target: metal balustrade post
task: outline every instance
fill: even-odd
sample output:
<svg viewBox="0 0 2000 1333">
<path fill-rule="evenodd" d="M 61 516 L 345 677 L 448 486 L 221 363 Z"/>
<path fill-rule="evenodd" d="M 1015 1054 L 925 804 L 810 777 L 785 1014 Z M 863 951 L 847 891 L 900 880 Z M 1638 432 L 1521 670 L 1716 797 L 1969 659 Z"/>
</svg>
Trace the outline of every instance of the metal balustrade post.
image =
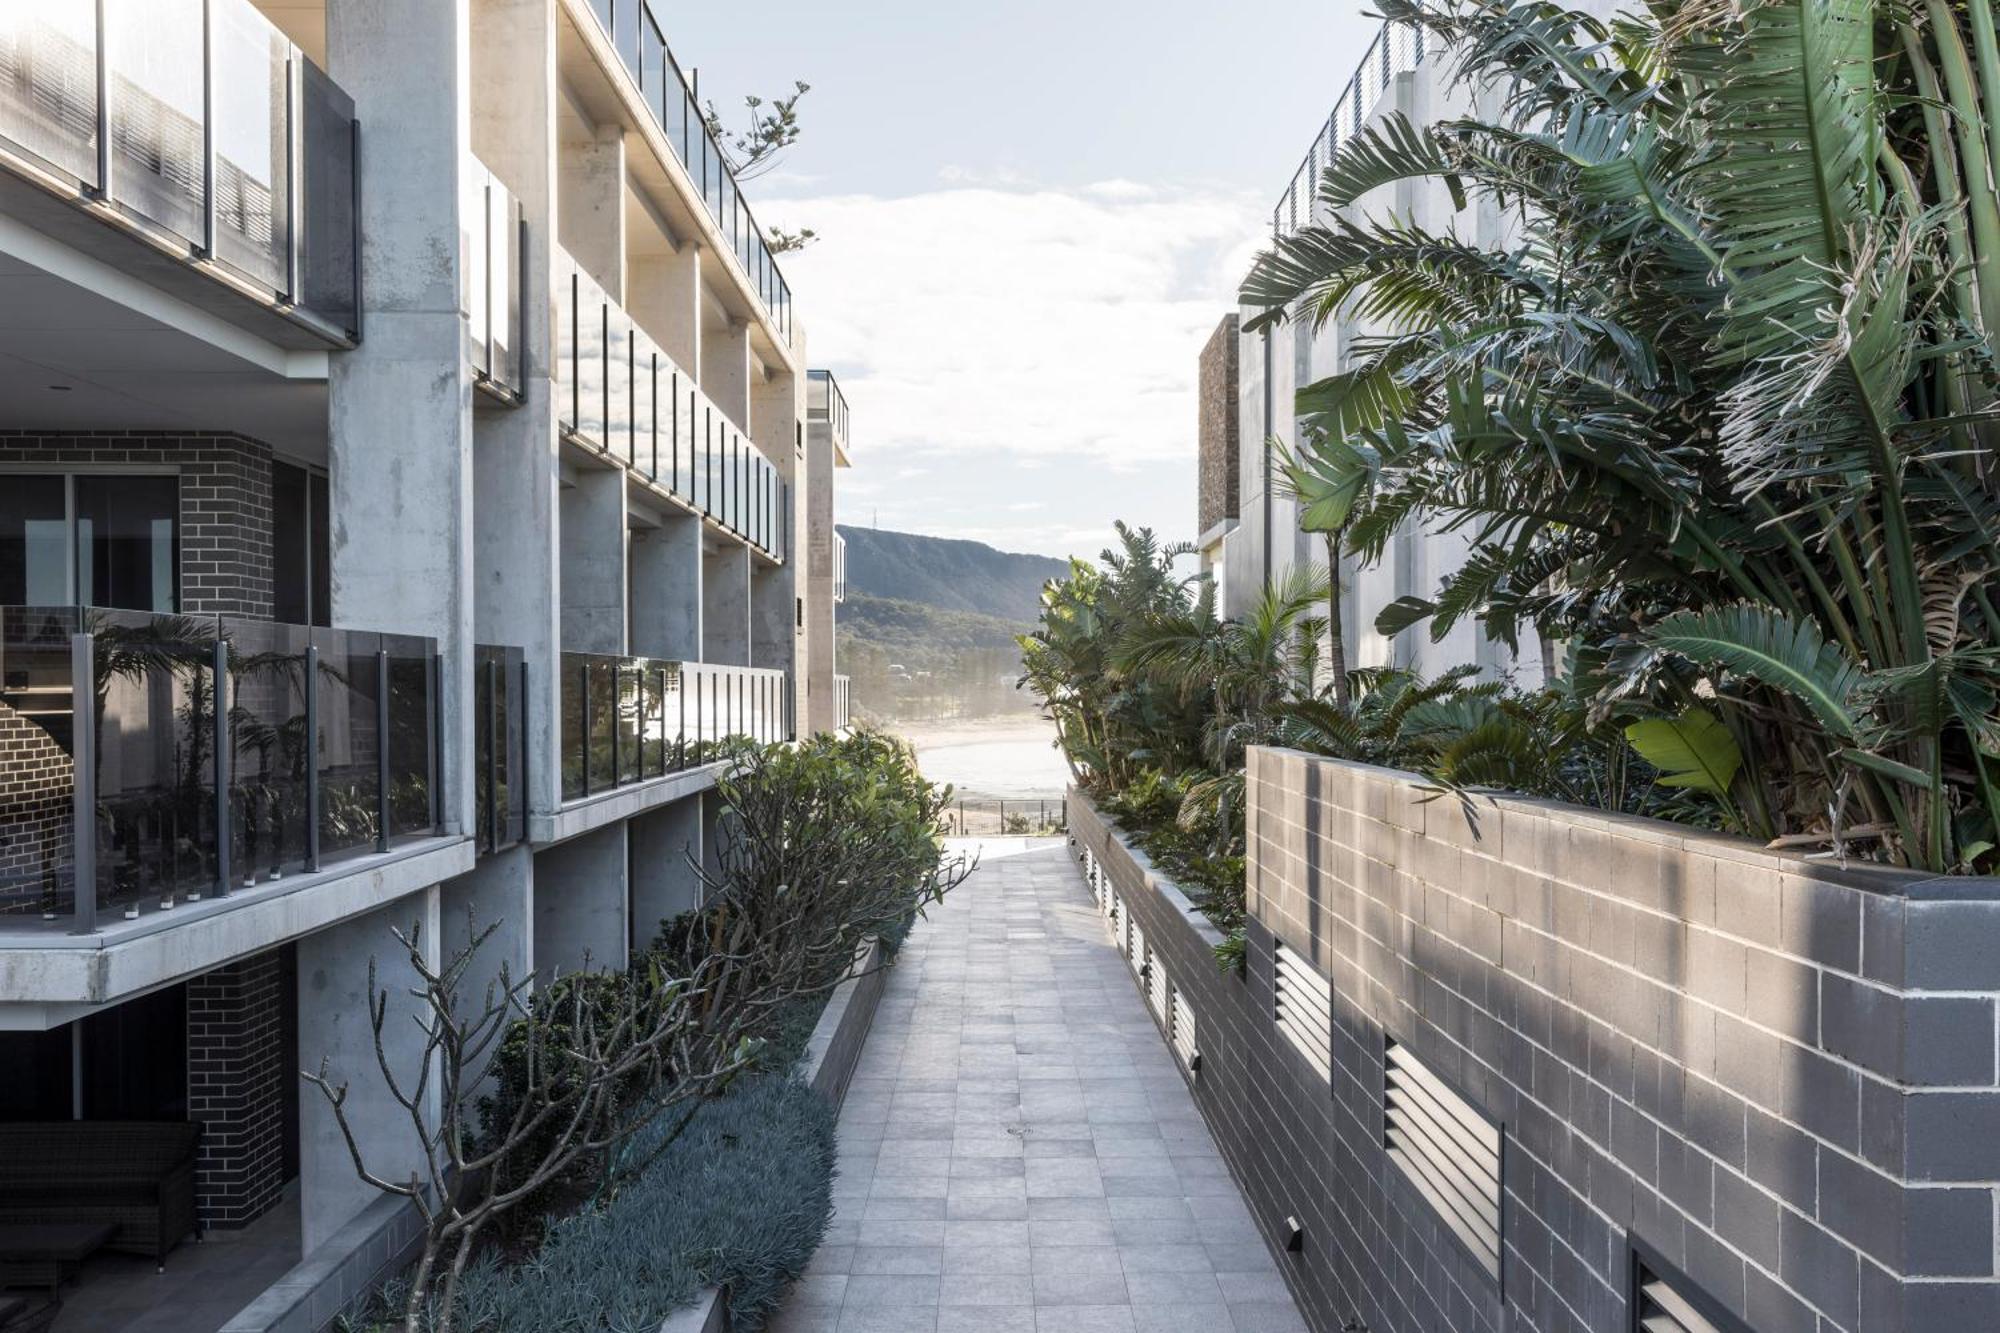
<svg viewBox="0 0 2000 1333">
<path fill-rule="evenodd" d="M 233 745 L 230 721 L 229 646 L 222 634 L 219 620 L 212 655 L 214 722 L 213 750 L 217 855 L 217 897 L 228 896 L 232 875 L 233 829 L 233 803 L 230 796 L 231 764 Z"/>
<path fill-rule="evenodd" d="M 615 661 L 611 667 L 611 687 L 610 696 L 612 712 L 611 725 L 611 786 L 615 788 L 623 784 L 621 735 L 622 709 L 622 667 Z"/>
<path fill-rule="evenodd" d="M 489 851 L 497 851 L 501 841 L 498 819 L 499 761 L 500 735 L 499 726 L 501 678 L 501 664 L 497 657 L 489 657 L 484 664 L 488 695 L 483 723 L 486 739 L 485 781 L 486 787 L 484 805 Z"/>
<path fill-rule="evenodd" d="M 73 934 L 90 934 L 97 930 L 97 889 L 96 746 L 97 733 L 94 636 L 86 631 L 70 635 L 72 710 L 72 826 Z"/>
<path fill-rule="evenodd" d="M 591 794 L 591 764 L 590 759 L 592 728 L 589 662 L 586 658 L 578 658 L 580 710 L 579 764 L 581 775 L 581 795 L 586 797 Z"/>
<path fill-rule="evenodd" d="M 522 837 L 526 836 L 527 817 L 531 802 L 530 772 L 531 738 L 529 723 L 532 697 L 529 690 L 529 663 L 524 659 L 520 670 L 521 688 L 520 705 L 517 710 L 519 731 L 521 738 L 519 775 L 517 784 L 519 791 L 518 805 L 523 817 Z M 510 792 L 510 807 L 515 803 Z M 511 835 L 511 813 L 510 809 L 509 826 Z"/>
<path fill-rule="evenodd" d="M 387 650 L 378 647 L 376 655 L 376 734 L 378 791 L 377 798 L 378 834 L 376 842 L 378 853 L 387 853 L 390 844 L 391 776 L 389 726 L 389 655 Z"/>
<path fill-rule="evenodd" d="M 212 260 L 216 253 L 217 223 L 216 198 L 216 152 L 214 126 L 215 99 L 214 94 L 215 36 L 213 18 L 213 0 L 202 0 L 202 105 L 203 109 L 202 224 L 201 257 Z"/>
<path fill-rule="evenodd" d="M 317 645 L 309 643 L 305 653 L 304 720 L 307 739 L 305 856 L 303 869 L 310 874 L 320 869 L 321 787 L 320 776 L 320 745 L 317 702 L 319 674 Z"/>
<path fill-rule="evenodd" d="M 440 779 L 443 769 L 441 757 L 442 731 L 438 724 L 437 703 L 440 696 L 443 673 L 442 654 L 433 653 L 428 665 L 426 685 L 425 712 L 427 767 L 427 797 L 429 821 L 434 833 L 442 835 L 444 831 L 444 803 L 441 798 Z"/>
</svg>

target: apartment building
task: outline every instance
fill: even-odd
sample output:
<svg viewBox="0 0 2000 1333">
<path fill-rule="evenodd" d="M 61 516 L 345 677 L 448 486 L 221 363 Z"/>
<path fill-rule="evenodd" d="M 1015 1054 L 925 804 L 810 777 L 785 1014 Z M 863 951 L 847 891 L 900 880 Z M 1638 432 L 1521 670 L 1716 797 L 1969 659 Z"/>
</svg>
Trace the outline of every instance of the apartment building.
<svg viewBox="0 0 2000 1333">
<path fill-rule="evenodd" d="M 413 927 L 438 957 L 492 925 L 466 992 L 495 974 L 619 965 L 700 892 L 692 866 L 713 855 L 715 742 L 731 734 L 776 740 L 845 723 L 832 666 L 839 555 L 832 527 L 833 470 L 847 462 L 847 406 L 835 381 L 808 371 L 803 325 L 780 265 L 695 106 L 663 4 L 640 0 L 22 0 L 0 12 L 0 1128 L 57 1123 L 79 1153 L 105 1122 L 192 1122 L 194 1217 L 207 1242 L 120 1261 L 116 1236 L 68 1289 L 57 1329 L 119 1329 L 132 1309 L 173 1310 L 186 1328 L 315 1327 L 392 1254 L 409 1220 L 359 1180 L 327 1105 L 297 1073 L 322 1066 L 351 1083 L 346 1106 L 373 1171 L 398 1178 L 419 1165 L 406 1117 L 382 1085 L 365 998 L 372 958 L 390 998 L 381 1041 L 408 1068 L 419 1048 L 390 930 Z M 0 1223 L 37 1222 L 34 1208 L 0 1187 Z"/>
<path fill-rule="evenodd" d="M 1386 331 L 1344 312 L 1316 329 L 1305 319 L 1250 333 L 1241 329 L 1257 311 L 1248 308 L 1225 317 L 1200 355 L 1200 550 L 1202 566 L 1217 579 L 1224 613 L 1235 614 L 1293 566 L 1326 564 L 1324 537 L 1299 528 L 1299 504 L 1284 492 L 1278 469 L 1280 447 L 1295 448 L 1301 436 L 1293 405 L 1296 390 L 1345 369 L 1357 341 Z M 1461 565 L 1470 544 L 1465 533 L 1407 523 L 1381 561 L 1365 565 L 1348 556 L 1342 561 L 1345 641 L 1352 666 L 1408 666 L 1428 675 L 1465 663 L 1532 687 L 1542 680 L 1541 648 L 1529 630 L 1517 655 L 1487 639 L 1474 622 L 1460 622 L 1441 642 L 1431 642 L 1428 624 L 1385 637 L 1374 629 L 1380 609 L 1406 595 L 1430 596 L 1441 578 Z M 1316 198 L 1319 179 L 1333 152 L 1359 129 L 1397 111 L 1418 125 L 1471 111 L 1472 93 L 1451 83 L 1448 63 L 1408 28 L 1385 24 L 1365 51 L 1273 210 L 1270 233 L 1275 239 L 1323 218 L 1325 205 Z M 1354 217 L 1392 214 L 1438 232 L 1454 231 L 1477 244 L 1499 244 L 1509 235 L 1510 221 L 1487 201 L 1457 212 L 1443 182 L 1412 180 L 1377 189 L 1347 210 Z"/>
</svg>

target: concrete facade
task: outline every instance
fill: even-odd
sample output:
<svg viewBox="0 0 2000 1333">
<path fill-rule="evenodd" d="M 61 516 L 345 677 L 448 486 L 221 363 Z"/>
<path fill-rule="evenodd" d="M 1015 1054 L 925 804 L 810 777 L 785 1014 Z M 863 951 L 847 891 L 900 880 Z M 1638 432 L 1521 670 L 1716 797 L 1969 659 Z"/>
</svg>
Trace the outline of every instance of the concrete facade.
<svg viewBox="0 0 2000 1333">
<path fill-rule="evenodd" d="M 673 760 L 682 712 L 649 718 L 650 770 L 602 755 L 618 713 L 604 681 L 675 678 L 649 663 L 699 663 L 783 672 L 750 683 L 790 700 L 768 740 L 814 725 L 804 701 L 832 698 L 831 587 L 805 571 L 831 539 L 831 456 L 807 449 L 806 339 L 789 291 L 742 199 L 725 211 L 659 120 L 660 87 L 641 88 L 588 0 L 260 0 L 257 9 L 360 127 L 356 194 L 322 203 L 317 175 L 301 179 L 300 231 L 319 209 L 354 208 L 353 225 L 291 238 L 302 285 L 358 236 L 357 310 L 338 320 L 162 242 L 0 136 L 0 254 L 10 285 L 0 328 L 44 364 L 0 358 L 0 486 L 17 474 L 176 476 L 173 612 L 273 621 L 293 583 L 324 592 L 314 618 L 334 631 L 423 636 L 393 685 L 390 732 L 375 728 L 375 640 L 325 639 L 316 731 L 347 746 L 321 772 L 346 805 L 320 820 L 322 862 L 244 876 L 242 839 L 230 883 L 156 895 L 132 890 L 176 844 L 145 818 L 117 836 L 137 851 L 98 879 L 129 897 L 88 920 L 74 905 L 76 742 L 10 641 L 0 718 L 0 1039 L 21 1047 L 150 992 L 187 995 L 185 1113 L 204 1122 L 203 1219 L 229 1229 L 284 1211 L 302 1261 L 280 1301 L 296 1321 L 381 1268 L 383 1236 L 405 1224 L 378 1216 L 320 1095 L 288 1086 L 303 1067 L 351 1084 L 349 1108 L 370 1167 L 397 1176 L 412 1167 L 408 1119 L 382 1089 L 363 1001 L 371 959 L 391 974 L 401 954 L 390 928 L 416 925 L 433 960 L 492 927 L 464 989 L 585 966 L 619 966 L 700 893 L 687 857 L 712 856 L 714 767 Z M 490 756 L 473 663 L 487 647 L 519 650 L 505 682 L 501 778 L 518 803 L 519 840 L 475 838 Z M 131 686 L 153 705 L 155 755 L 186 756 L 208 739 L 181 677 Z M 625 360 L 581 351 L 577 275 L 599 287 Z M 307 532 L 273 498 L 278 462 L 314 479 L 324 500 Z M 246 825 L 287 798 L 256 791 L 224 804 Z M 239 698 L 307 732 L 276 687 Z M 386 1031 L 399 1069 L 418 1058 L 403 1014 Z M 392 782 L 378 783 L 377 760 L 393 750 Z M 595 416 L 577 411 L 595 382 Z"/>
<path fill-rule="evenodd" d="M 2000 1102 L 1994 1051 L 2000 893 L 1990 881 L 1934 880 L 1801 862 L 1696 831 L 1536 801 L 1479 798 L 1477 826 L 1410 776 L 1282 751 L 1251 751 L 1248 968 L 1219 974 L 1210 951 L 1220 936 L 1081 799 L 1071 797 L 1071 827 L 1191 1008 L 1200 1054 L 1197 1096 L 1275 1251 L 1284 1252 L 1287 1218 L 1302 1222 L 1301 1247 L 1283 1269 L 1313 1327 L 1333 1330 L 1356 1318 L 1371 1330 L 1627 1330 L 1638 1263 L 1725 1326 L 1770 1333 L 1914 1333 L 1990 1326 L 2000 1319 L 1993 1222 L 2000 1161 L 1986 1127 Z M 1499 1274 L 1485 1269 L 1385 1149 L 1385 1041 L 1414 1055 L 1502 1135 Z M 1331 1019 L 1324 1055 L 1305 1059 L 1274 1023 L 1274 951 L 1281 945 L 1326 983 Z"/>
</svg>

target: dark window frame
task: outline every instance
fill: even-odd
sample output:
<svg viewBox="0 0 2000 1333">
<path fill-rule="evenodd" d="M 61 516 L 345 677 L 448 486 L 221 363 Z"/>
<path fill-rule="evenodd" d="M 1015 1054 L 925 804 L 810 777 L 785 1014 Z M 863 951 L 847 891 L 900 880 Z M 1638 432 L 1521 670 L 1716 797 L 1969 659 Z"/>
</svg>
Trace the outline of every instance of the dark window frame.
<svg viewBox="0 0 2000 1333">
<path fill-rule="evenodd" d="M 1643 1333 L 1639 1321 L 1642 1304 L 1641 1291 L 1647 1274 L 1673 1288 L 1674 1292 L 1721 1333 L 1755 1333 L 1745 1321 L 1726 1307 L 1637 1233 L 1628 1231 L 1626 1288 L 1627 1312 L 1625 1327 L 1633 1333 Z"/>
</svg>

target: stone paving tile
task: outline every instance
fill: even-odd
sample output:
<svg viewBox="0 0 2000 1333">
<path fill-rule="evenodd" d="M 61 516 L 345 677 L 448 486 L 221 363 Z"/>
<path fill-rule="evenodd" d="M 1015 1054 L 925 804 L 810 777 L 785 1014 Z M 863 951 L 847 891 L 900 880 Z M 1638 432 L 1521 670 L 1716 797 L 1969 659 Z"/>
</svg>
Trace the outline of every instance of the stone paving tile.
<svg viewBox="0 0 2000 1333">
<path fill-rule="evenodd" d="M 1174 1064 L 1065 847 L 1056 841 L 985 842 L 980 870 L 914 930 L 888 983 L 842 1111 L 834 1222 L 807 1272 L 769 1325 L 773 1333 L 1303 1333 L 1305 1326 Z"/>
</svg>

